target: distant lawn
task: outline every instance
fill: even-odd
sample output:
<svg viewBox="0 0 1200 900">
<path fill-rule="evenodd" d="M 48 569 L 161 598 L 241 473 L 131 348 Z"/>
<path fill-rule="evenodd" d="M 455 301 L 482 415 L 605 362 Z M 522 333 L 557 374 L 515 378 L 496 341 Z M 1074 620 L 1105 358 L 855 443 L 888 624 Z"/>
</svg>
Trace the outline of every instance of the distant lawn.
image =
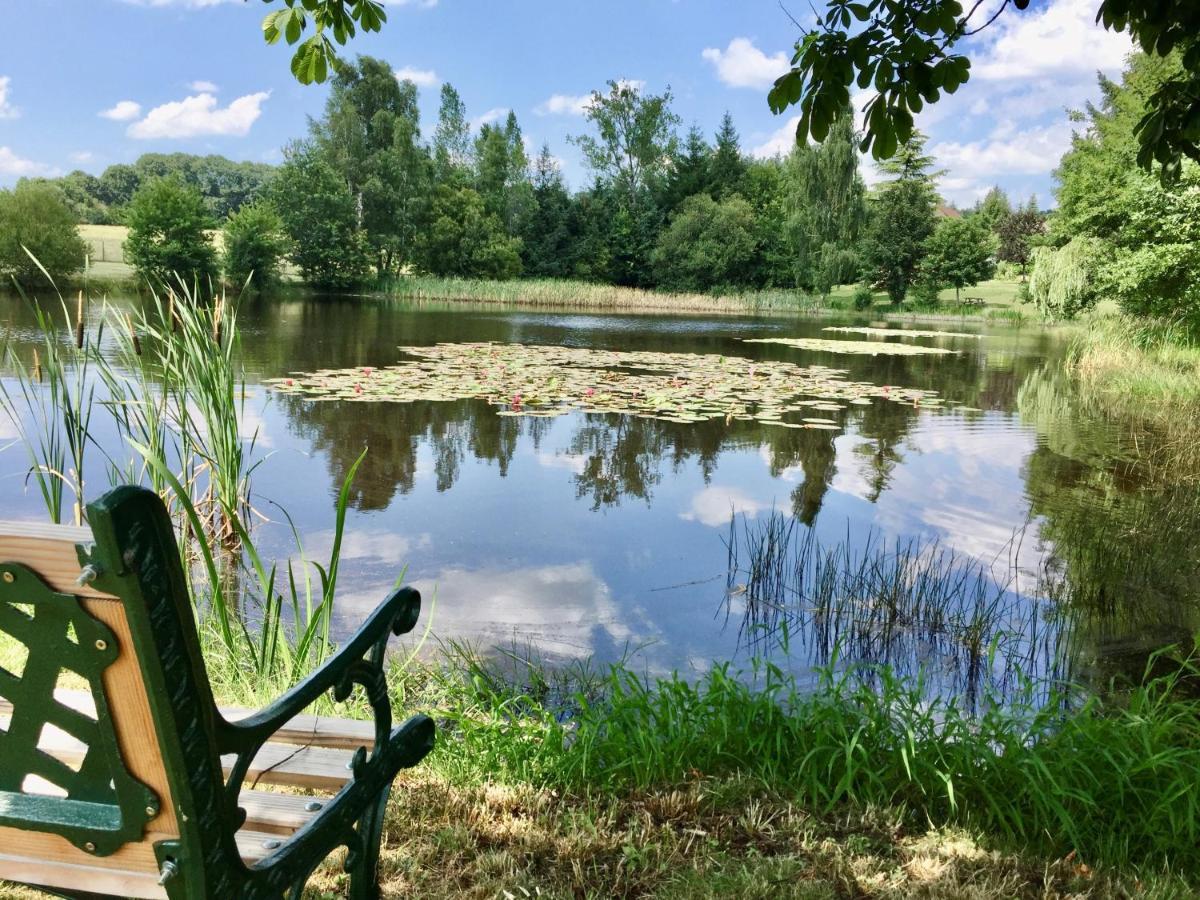
<svg viewBox="0 0 1200 900">
<path fill-rule="evenodd" d="M 1019 307 L 1018 295 L 1021 282 L 1017 280 L 1003 279 L 993 279 L 962 290 L 960 299 L 982 298 L 988 308 L 1008 309 Z M 841 285 L 832 290 L 830 294 L 831 299 L 851 301 L 856 285 Z M 953 306 L 955 301 L 955 290 L 951 288 L 939 293 L 939 300 L 943 305 Z M 885 292 L 875 292 L 873 296 L 876 305 L 891 305 Z"/>
</svg>

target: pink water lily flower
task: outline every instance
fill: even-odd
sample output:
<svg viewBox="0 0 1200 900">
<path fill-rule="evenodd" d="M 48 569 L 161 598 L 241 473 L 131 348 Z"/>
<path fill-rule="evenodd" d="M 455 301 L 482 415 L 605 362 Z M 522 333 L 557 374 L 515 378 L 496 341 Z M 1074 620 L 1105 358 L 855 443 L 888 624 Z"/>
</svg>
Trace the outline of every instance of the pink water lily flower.
<svg viewBox="0 0 1200 900">
<path fill-rule="evenodd" d="M 592 397 L 595 393 L 595 389 L 590 387 L 585 390 L 585 397 Z"/>
</svg>

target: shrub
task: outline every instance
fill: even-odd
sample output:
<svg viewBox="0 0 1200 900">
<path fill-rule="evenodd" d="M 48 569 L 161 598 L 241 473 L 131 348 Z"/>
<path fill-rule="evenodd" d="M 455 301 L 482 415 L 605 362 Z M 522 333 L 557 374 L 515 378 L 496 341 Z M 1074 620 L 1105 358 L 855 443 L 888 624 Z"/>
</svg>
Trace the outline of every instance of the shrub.
<svg viewBox="0 0 1200 900">
<path fill-rule="evenodd" d="M 31 284 L 43 277 L 38 265 L 25 251 L 26 247 L 52 277 L 69 276 L 83 267 L 88 245 L 78 236 L 76 221 L 62 192 L 49 183 L 22 182 L 12 191 L 0 191 L 0 274 L 23 285 Z"/>
<path fill-rule="evenodd" d="M 176 278 L 189 283 L 206 284 L 215 272 L 216 254 L 207 232 L 213 225 L 203 199 L 198 190 L 172 177 L 153 180 L 143 185 L 133 197 L 125 214 L 130 233 L 124 244 L 124 256 L 142 278 L 165 284 Z"/>
<path fill-rule="evenodd" d="M 259 291 L 278 283 L 281 263 L 288 246 L 281 219 L 272 206 L 264 202 L 244 206 L 227 219 L 224 229 L 224 252 L 223 257 L 226 275 L 238 289 L 248 284 Z"/>
<path fill-rule="evenodd" d="M 854 310 L 863 311 L 870 309 L 874 303 L 874 295 L 870 286 L 864 283 L 856 286 L 853 295 L 852 299 Z"/>
<path fill-rule="evenodd" d="M 749 203 L 738 195 L 718 202 L 705 193 L 685 199 L 667 227 L 661 232 L 651 259 L 662 287 L 678 291 L 709 291 L 721 285 L 746 283 L 758 249 L 754 212 Z"/>
</svg>

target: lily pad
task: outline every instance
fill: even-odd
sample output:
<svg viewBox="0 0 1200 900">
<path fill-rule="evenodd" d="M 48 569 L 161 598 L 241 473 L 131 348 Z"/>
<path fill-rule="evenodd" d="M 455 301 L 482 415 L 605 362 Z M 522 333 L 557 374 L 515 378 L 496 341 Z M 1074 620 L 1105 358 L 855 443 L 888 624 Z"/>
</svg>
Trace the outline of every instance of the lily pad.
<svg viewBox="0 0 1200 900">
<path fill-rule="evenodd" d="M 277 391 L 311 400 L 342 400 L 352 402 L 432 402 L 479 399 L 499 408 L 501 415 L 551 417 L 574 411 L 634 415 L 681 423 L 715 420 L 751 420 L 779 424 L 787 413 L 812 410 L 841 411 L 845 404 L 880 398 L 902 403 L 930 402 L 930 392 L 847 380 L 845 371 L 820 366 L 702 354 L 594 350 L 582 348 L 490 343 L 446 343 L 430 346 L 399 348 L 406 359 L 393 366 L 373 369 L 357 368 L 301 373 L 269 382 Z"/>
<path fill-rule="evenodd" d="M 983 335 L 975 333 L 967 333 L 912 329 L 897 329 L 864 327 L 839 326 L 823 328 L 825 332 L 866 334 L 871 336 L 884 337 L 940 338 L 941 337 L 982 339 Z"/>
<path fill-rule="evenodd" d="M 832 340 L 813 338 L 761 338 L 759 339 L 743 339 L 747 343 L 778 344 L 802 350 L 858 355 L 887 355 L 904 356 L 953 354 L 959 352 L 954 350 L 916 345 L 864 341 Z"/>
</svg>

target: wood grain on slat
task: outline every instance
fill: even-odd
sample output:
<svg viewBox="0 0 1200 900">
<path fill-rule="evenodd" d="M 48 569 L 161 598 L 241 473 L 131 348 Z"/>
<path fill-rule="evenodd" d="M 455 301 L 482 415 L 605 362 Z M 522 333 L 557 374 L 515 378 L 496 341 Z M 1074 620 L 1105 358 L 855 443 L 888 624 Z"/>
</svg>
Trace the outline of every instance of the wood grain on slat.
<svg viewBox="0 0 1200 900">
<path fill-rule="evenodd" d="M 167 897 L 165 890 L 157 884 L 157 875 L 145 873 L 50 861 L 38 858 L 32 859 L 0 854 L 0 879 L 47 887 L 124 897 L 154 900 Z"/>
<path fill-rule="evenodd" d="M 127 844 L 111 855 L 103 857 L 94 856 L 76 848 L 64 838 L 57 835 L 0 826 L 0 879 L 26 881 L 18 872 L 23 860 L 37 860 L 49 867 L 63 867 L 65 871 L 80 869 L 126 873 L 157 876 L 158 868 L 152 845 L 156 841 L 174 839 L 177 834 L 149 832 L 141 842 Z M 54 882 L 42 878 L 35 883 L 56 886 Z M 77 887 L 70 884 L 56 885 L 67 888 Z"/>
<path fill-rule="evenodd" d="M 352 758 L 351 752 L 314 747 L 299 747 L 282 744 L 265 744 L 251 765 L 245 781 L 245 787 L 251 788 L 256 784 L 290 786 L 329 791 L 339 791 L 350 778 L 351 773 L 347 766 Z M 226 771 L 233 765 L 234 758 L 231 754 L 222 758 L 222 764 Z"/>
<path fill-rule="evenodd" d="M 244 828 L 254 831 L 269 832 L 286 836 L 291 834 L 311 820 L 320 811 L 305 808 L 314 803 L 323 805 L 328 799 L 254 790 L 241 792 L 238 804 L 248 813 Z"/>
<path fill-rule="evenodd" d="M 56 591 L 86 597 L 117 599 L 86 585 L 81 587 L 75 583 L 81 571 L 75 547 L 76 543 L 89 543 L 93 541 L 90 530 L 83 528 L 27 523 L 0 522 L 0 561 L 19 562 L 33 569 Z"/>
<path fill-rule="evenodd" d="M 333 749 L 354 750 L 361 746 L 369 748 L 374 745 L 374 722 L 325 716 L 298 715 L 286 723 L 272 738 L 273 743 L 308 745 Z M 55 690 L 56 701 L 94 717 L 95 711 L 91 696 L 87 692 L 71 690 Z M 219 710 L 228 721 L 235 722 L 251 715 L 251 711 L 242 708 L 221 706 Z M 11 704 L 0 697 L 0 716 L 11 714 Z"/>
<path fill-rule="evenodd" d="M 248 865 L 252 865 L 264 859 L 276 851 L 275 845 L 281 844 L 283 840 L 279 835 L 263 832 L 255 832 L 243 829 L 236 834 L 236 840 L 237 848 L 244 862 Z"/>
</svg>

